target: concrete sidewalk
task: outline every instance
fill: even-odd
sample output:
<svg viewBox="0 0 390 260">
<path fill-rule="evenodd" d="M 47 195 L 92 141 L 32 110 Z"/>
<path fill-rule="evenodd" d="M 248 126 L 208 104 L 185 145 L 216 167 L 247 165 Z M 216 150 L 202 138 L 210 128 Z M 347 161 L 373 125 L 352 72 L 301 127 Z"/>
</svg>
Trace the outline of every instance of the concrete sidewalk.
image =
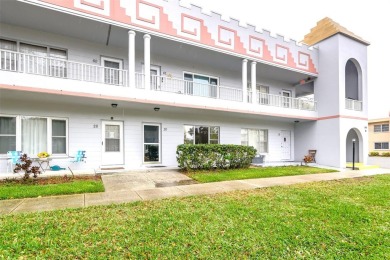
<svg viewBox="0 0 390 260">
<path fill-rule="evenodd" d="M 337 173 L 316 174 L 292 176 L 242 180 L 229 181 L 201 184 L 196 184 L 176 186 L 172 187 L 150 188 L 135 190 L 130 190 L 108 191 L 101 193 L 96 193 L 58 196 L 0 201 L 0 214 L 8 214 L 28 212 L 37 212 L 71 208 L 81 208 L 90 206 L 116 204 L 147 200 L 152 200 L 173 197 L 180 197 L 221 193 L 225 192 L 241 190 L 251 190 L 266 187 L 288 185 L 300 183 L 304 183 L 362 177 L 389 173 L 389 169 L 369 169 L 371 170 L 335 172 Z"/>
</svg>

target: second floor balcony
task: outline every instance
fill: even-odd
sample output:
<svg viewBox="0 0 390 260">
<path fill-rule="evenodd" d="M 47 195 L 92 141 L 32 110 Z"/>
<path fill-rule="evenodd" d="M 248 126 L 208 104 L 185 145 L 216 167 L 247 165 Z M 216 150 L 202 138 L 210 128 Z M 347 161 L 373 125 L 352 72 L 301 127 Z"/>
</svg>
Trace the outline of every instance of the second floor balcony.
<svg viewBox="0 0 390 260">
<path fill-rule="evenodd" d="M 61 58 L 47 57 L 25 53 L 6 50 L 0 50 L 0 70 L 15 73 L 35 75 L 67 80 L 72 80 L 110 85 L 114 85 L 120 87 L 155 92 L 168 92 L 176 95 L 195 96 L 210 99 L 216 99 L 234 102 L 251 103 L 255 103 L 255 105 L 267 107 L 276 107 L 289 110 L 295 110 L 316 111 L 316 102 L 308 98 L 295 98 L 288 96 L 271 94 L 260 91 L 256 91 L 256 97 L 252 99 L 252 91 L 249 89 L 244 92 L 241 86 L 237 87 L 231 87 L 225 86 L 199 79 L 195 79 L 189 80 L 177 78 L 167 75 L 151 75 L 148 80 L 144 73 L 136 72 L 131 76 L 128 70 L 115 68 L 115 64 L 111 67 L 77 62 Z"/>
</svg>

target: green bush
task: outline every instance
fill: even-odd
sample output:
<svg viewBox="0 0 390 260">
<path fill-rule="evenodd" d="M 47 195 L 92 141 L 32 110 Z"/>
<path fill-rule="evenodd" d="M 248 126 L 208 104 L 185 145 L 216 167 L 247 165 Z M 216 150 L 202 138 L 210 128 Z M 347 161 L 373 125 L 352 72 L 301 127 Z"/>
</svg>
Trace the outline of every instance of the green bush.
<svg viewBox="0 0 390 260">
<path fill-rule="evenodd" d="M 375 156 L 379 156 L 379 152 L 371 152 L 370 151 L 369 156 L 374 157 Z"/>
<path fill-rule="evenodd" d="M 390 157 L 390 152 L 385 152 L 380 155 L 383 157 Z"/>
<path fill-rule="evenodd" d="M 232 145 L 219 145 L 215 144 L 193 145 L 184 144 L 177 147 L 177 160 L 180 168 L 187 171 L 192 170 L 227 169 L 248 168 L 256 154 L 256 149 L 250 146 Z"/>
</svg>

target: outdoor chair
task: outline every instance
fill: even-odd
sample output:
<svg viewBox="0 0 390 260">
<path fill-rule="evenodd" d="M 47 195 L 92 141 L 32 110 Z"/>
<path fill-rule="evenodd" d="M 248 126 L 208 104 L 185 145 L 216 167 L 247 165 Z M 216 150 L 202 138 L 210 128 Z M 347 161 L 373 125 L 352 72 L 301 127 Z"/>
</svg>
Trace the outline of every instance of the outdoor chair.
<svg viewBox="0 0 390 260">
<path fill-rule="evenodd" d="M 317 150 L 309 150 L 308 152 L 309 156 L 311 156 L 313 160 L 314 163 L 316 163 L 316 158 L 315 160 L 316 156 L 315 158 Z"/>
<path fill-rule="evenodd" d="M 7 154 L 7 173 L 11 172 L 9 171 L 13 172 L 13 170 L 16 164 L 20 162 L 20 158 L 22 153 L 21 151 L 8 151 Z"/>
<path fill-rule="evenodd" d="M 88 157 L 85 156 L 86 151 L 82 150 L 78 150 L 75 155 L 75 156 L 70 157 L 72 158 L 71 163 L 77 163 L 84 162 L 85 164 L 86 160 L 84 160 Z M 68 168 L 71 172 L 73 176 L 74 175 L 72 170 L 71 169 L 69 165 Z"/>
</svg>

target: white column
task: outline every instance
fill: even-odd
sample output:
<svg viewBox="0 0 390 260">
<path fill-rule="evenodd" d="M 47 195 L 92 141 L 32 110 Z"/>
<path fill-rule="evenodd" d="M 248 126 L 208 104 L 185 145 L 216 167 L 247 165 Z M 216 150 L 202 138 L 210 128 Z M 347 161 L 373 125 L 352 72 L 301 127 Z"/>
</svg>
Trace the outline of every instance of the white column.
<svg viewBox="0 0 390 260">
<path fill-rule="evenodd" d="M 243 98 L 243 102 L 246 103 L 248 102 L 248 97 L 247 99 L 248 94 L 247 89 L 247 71 L 248 73 L 247 66 L 248 61 L 247 59 L 243 59 L 242 62 L 242 88 Z"/>
<path fill-rule="evenodd" d="M 257 84 L 256 79 L 256 62 L 252 62 L 251 65 L 251 80 L 252 98 L 252 104 L 256 104 L 257 100 L 257 96 L 256 85 Z"/>
<path fill-rule="evenodd" d="M 136 33 L 133 31 L 129 31 L 128 34 L 129 39 L 128 52 L 129 71 L 129 87 L 134 88 L 135 88 L 135 45 L 135 37 Z"/>
<path fill-rule="evenodd" d="M 151 36 L 147 34 L 145 34 L 143 38 L 144 38 L 144 66 L 145 86 L 145 90 L 150 90 L 151 88 L 151 75 L 150 71 L 151 67 L 150 60 L 150 46 Z"/>
</svg>

